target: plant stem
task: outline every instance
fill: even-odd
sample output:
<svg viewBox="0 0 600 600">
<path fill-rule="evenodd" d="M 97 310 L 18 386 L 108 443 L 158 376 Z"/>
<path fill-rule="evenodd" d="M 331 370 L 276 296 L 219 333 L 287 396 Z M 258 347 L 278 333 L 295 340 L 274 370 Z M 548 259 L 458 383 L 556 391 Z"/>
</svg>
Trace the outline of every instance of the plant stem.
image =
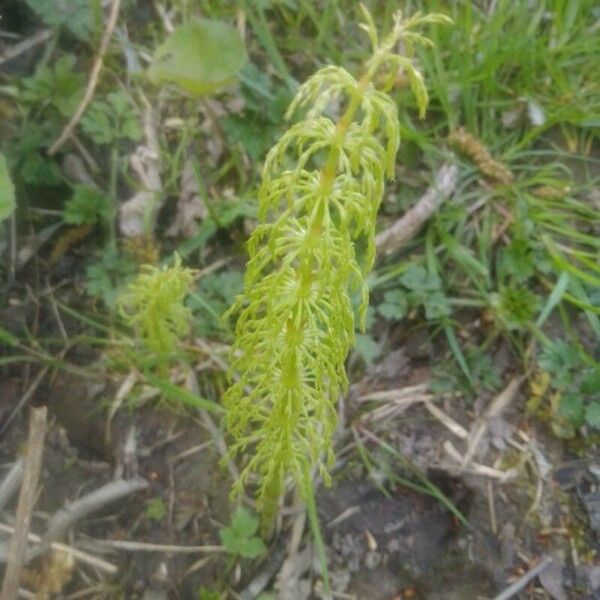
<svg viewBox="0 0 600 600">
<path fill-rule="evenodd" d="M 330 583 L 325 546 L 322 536 L 318 517 L 312 480 L 309 467 L 306 463 L 303 469 L 302 488 L 311 530 L 322 571 L 324 593 L 326 597 L 330 597 Z"/>
<path fill-rule="evenodd" d="M 109 221 L 109 228 L 108 232 L 109 240 L 109 247 L 116 247 L 116 223 L 115 223 L 117 215 L 117 189 L 118 167 L 119 154 L 117 145 L 115 144 L 111 147 L 110 160 L 109 189 L 109 195 L 111 202 L 111 213 Z"/>
</svg>

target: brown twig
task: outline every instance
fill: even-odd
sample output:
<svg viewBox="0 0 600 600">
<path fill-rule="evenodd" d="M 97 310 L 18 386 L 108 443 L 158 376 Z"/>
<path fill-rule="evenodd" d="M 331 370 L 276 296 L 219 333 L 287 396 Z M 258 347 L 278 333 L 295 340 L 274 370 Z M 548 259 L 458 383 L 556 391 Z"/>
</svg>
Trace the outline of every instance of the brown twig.
<svg viewBox="0 0 600 600">
<path fill-rule="evenodd" d="M 125 551 L 137 552 L 193 554 L 198 553 L 222 553 L 227 552 L 223 546 L 213 545 L 187 546 L 140 542 L 125 540 L 97 540 L 92 541 L 95 546 L 99 547 L 103 546 Z"/>
<path fill-rule="evenodd" d="M 488 429 L 491 419 L 499 416 L 515 398 L 520 386 L 524 380 L 523 376 L 513 378 L 502 392 L 496 396 L 484 413 L 478 420 L 469 435 L 468 446 L 462 461 L 461 467 L 466 468 L 474 457 L 480 443 Z"/>
<path fill-rule="evenodd" d="M 103 559 L 63 543 L 55 542 L 49 546 L 52 550 L 69 554 L 75 559 L 81 562 L 92 566 L 109 574 L 115 574 L 118 570 L 117 566 Z M 13 534 L 16 529 L 4 523 L 0 523 L 0 531 L 3 532 Z M 28 542 L 41 543 L 42 538 L 34 533 L 28 533 Z M 5 557 L 0 550 L 0 562 L 6 562 L 7 552 Z"/>
<path fill-rule="evenodd" d="M 501 593 L 494 598 L 494 600 L 508 600 L 513 597 L 530 583 L 534 579 L 552 564 L 553 558 L 549 556 L 545 556 L 536 566 L 531 569 Z"/>
<path fill-rule="evenodd" d="M 42 407 L 31 411 L 28 441 L 22 484 L 17 508 L 15 530 L 11 540 L 4 579 L 0 596 L 0 600 L 12 600 L 17 597 L 19 588 L 19 581 L 31 522 L 32 512 L 36 497 L 36 492 L 41 466 L 46 430 L 47 407 Z"/>
<path fill-rule="evenodd" d="M 376 247 L 379 255 L 388 255 L 398 250 L 413 238 L 444 200 L 451 196 L 457 186 L 457 167 L 453 165 L 443 165 L 436 174 L 434 184 L 428 188 L 424 195 L 397 221 L 390 227 L 376 236 Z"/>
<path fill-rule="evenodd" d="M 142 477 L 126 480 L 120 479 L 113 481 L 90 493 L 69 504 L 54 514 L 49 523 L 47 530 L 42 539 L 41 547 L 36 549 L 35 556 L 47 549 L 48 545 L 64 537 L 68 531 L 79 521 L 110 503 L 123 498 L 133 493 L 146 489 L 149 485 Z"/>
<path fill-rule="evenodd" d="M 53 143 L 47 153 L 52 157 L 70 136 L 86 110 L 93 97 L 108 46 L 118 19 L 120 4 L 120 0 L 113 0 L 108 18 L 99 49 L 94 61 L 84 95 L 75 112 L 59 136 Z"/>
<path fill-rule="evenodd" d="M 38 373 L 32 383 L 13 409 L 0 428 L 0 440 L 8 429 L 14 419 L 33 396 L 49 369 L 49 367 L 45 365 Z"/>
<path fill-rule="evenodd" d="M 50 29 L 42 30 L 23 40 L 11 48 L 8 49 L 5 53 L 0 55 L 0 65 L 11 60 L 28 51 L 49 39 L 54 34 L 54 30 Z"/>
</svg>

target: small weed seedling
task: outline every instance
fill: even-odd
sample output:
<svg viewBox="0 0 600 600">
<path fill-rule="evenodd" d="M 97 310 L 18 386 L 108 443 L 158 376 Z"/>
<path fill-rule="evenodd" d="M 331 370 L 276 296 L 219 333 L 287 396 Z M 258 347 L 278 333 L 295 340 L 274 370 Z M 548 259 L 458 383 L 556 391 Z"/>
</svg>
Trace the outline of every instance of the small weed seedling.
<svg viewBox="0 0 600 600">
<path fill-rule="evenodd" d="M 153 521 L 158 522 L 162 522 L 165 518 L 167 514 L 167 508 L 162 498 L 158 497 L 152 499 L 147 502 L 146 507 L 145 515 L 147 519 Z"/>
<path fill-rule="evenodd" d="M 247 509 L 241 506 L 236 509 L 232 517 L 231 525 L 220 530 L 219 533 L 222 543 L 225 549 L 232 557 L 253 559 L 258 557 L 266 551 L 266 547 L 261 539 L 257 534 L 259 527 L 259 519 Z"/>
<path fill-rule="evenodd" d="M 530 411 L 546 415 L 555 434 L 564 438 L 573 438 L 581 427 L 585 425 L 595 430 L 600 430 L 600 366 L 563 340 L 556 340 L 546 344 L 537 361 L 541 374 L 532 386 L 532 397 L 529 402 Z M 544 396 L 549 396 L 549 409 L 543 410 L 542 401 Z"/>
</svg>

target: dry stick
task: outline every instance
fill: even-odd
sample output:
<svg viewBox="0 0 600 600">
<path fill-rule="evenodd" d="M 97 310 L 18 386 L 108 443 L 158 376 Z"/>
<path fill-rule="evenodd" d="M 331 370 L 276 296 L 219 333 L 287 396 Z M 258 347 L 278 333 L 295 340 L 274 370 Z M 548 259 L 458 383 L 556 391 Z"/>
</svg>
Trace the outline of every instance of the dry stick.
<svg viewBox="0 0 600 600">
<path fill-rule="evenodd" d="M 552 557 L 547 556 L 543 559 L 533 568 L 526 573 L 511 585 L 493 599 L 494 600 L 508 600 L 514 596 L 526 586 L 541 573 L 551 565 L 553 561 Z"/>
<path fill-rule="evenodd" d="M 473 459 L 480 443 L 488 429 L 491 419 L 500 415 L 514 399 L 524 378 L 524 376 L 513 378 L 506 387 L 491 403 L 470 433 L 468 443 L 468 447 L 461 464 L 461 468 L 466 468 Z"/>
<path fill-rule="evenodd" d="M 35 393 L 49 369 L 49 366 L 45 366 L 39 371 L 34 380 L 19 401 L 8 417 L 4 422 L 0 428 L 0 440 L 8 429 L 14 419 Z"/>
<path fill-rule="evenodd" d="M 10 500 L 18 488 L 23 475 L 24 466 L 24 462 L 22 458 L 18 458 L 12 466 L 0 485 L 0 511 L 2 511 L 5 506 Z"/>
<path fill-rule="evenodd" d="M 20 493 L 16 516 L 15 532 L 12 537 L 10 545 L 8 559 L 2 589 L 0 593 L 0 600 L 13 600 L 18 596 L 20 573 L 23 562 L 31 520 L 32 511 L 36 497 L 36 490 L 41 466 L 46 430 L 46 424 L 47 410 L 45 406 L 31 411 L 27 451 L 24 468 L 23 481 Z"/>
<path fill-rule="evenodd" d="M 388 255 L 398 250 L 413 238 L 424 224 L 438 208 L 442 202 L 451 196 L 457 186 L 457 166 L 445 164 L 437 171 L 433 185 L 429 187 L 423 196 L 397 221 L 390 227 L 376 236 L 376 247 L 379 255 Z"/>
<path fill-rule="evenodd" d="M 69 137 L 80 120 L 93 97 L 108 46 L 118 19 L 120 4 L 120 0 L 113 0 L 110 12 L 97 55 L 94 61 L 84 96 L 76 110 L 58 138 L 54 142 L 48 151 L 50 157 L 57 152 L 57 151 Z"/>
<path fill-rule="evenodd" d="M 92 546 L 101 547 L 108 547 L 121 550 L 136 552 L 149 552 L 172 553 L 188 554 L 203 553 L 223 553 L 227 551 L 223 546 L 213 545 L 191 546 L 172 545 L 121 540 L 96 540 L 90 540 Z"/>
<path fill-rule="evenodd" d="M 49 522 L 47 530 L 43 537 L 41 546 L 33 550 L 31 558 L 45 552 L 49 545 L 65 536 L 69 529 L 85 517 L 111 503 L 148 487 L 148 482 L 140 477 L 127 480 L 120 479 L 111 482 L 71 503 L 53 515 Z"/>
<path fill-rule="evenodd" d="M 11 48 L 8 49 L 4 54 L 0 55 L 0 65 L 13 59 L 26 52 L 49 39 L 53 35 L 54 31 L 50 29 L 42 30 L 38 32 L 30 37 L 23 40 Z"/>
<path fill-rule="evenodd" d="M 119 570 L 117 566 L 105 560 L 63 543 L 55 542 L 49 545 L 51 549 L 69 554 L 75 559 L 111 574 L 115 573 Z M 15 530 L 15 528 L 0 522 L 0 531 L 12 534 Z M 28 541 L 36 543 L 40 543 L 42 539 L 40 536 L 30 532 L 28 536 Z M 3 557 L 0 552 L 0 562 L 3 562 Z"/>
</svg>

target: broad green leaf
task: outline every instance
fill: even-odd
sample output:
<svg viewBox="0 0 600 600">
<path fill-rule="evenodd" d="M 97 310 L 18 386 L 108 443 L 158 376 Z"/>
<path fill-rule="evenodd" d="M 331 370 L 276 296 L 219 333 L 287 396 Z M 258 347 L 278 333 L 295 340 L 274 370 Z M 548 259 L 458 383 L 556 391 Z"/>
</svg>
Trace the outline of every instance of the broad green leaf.
<svg viewBox="0 0 600 600">
<path fill-rule="evenodd" d="M 238 507 L 233 516 L 231 526 L 240 537 L 251 537 L 258 531 L 259 521 L 257 517 L 255 516 L 248 510 L 243 507 Z"/>
<path fill-rule="evenodd" d="M 253 537 L 251 538 L 246 538 L 240 539 L 238 543 L 239 553 L 241 557 L 252 559 L 257 557 L 264 553 L 266 549 L 265 545 L 261 539 L 257 537 Z"/>
<path fill-rule="evenodd" d="M 153 61 L 148 72 L 150 79 L 159 84 L 171 82 L 179 86 L 182 90 L 197 96 L 201 96 L 212 93 L 232 83 L 246 60 L 246 52 L 244 44 L 237 31 L 227 24 L 219 21 L 203 19 L 194 19 L 178 28 L 156 49 Z"/>
<path fill-rule="evenodd" d="M 227 552 L 233 555 L 239 554 L 239 538 L 236 533 L 232 528 L 227 527 L 220 530 L 219 534 L 222 544 Z"/>
<path fill-rule="evenodd" d="M 238 507 L 232 517 L 231 526 L 223 528 L 219 532 L 221 541 L 227 552 L 233 555 L 238 555 L 245 558 L 254 558 L 265 552 L 266 548 L 263 542 L 259 537 L 255 536 L 259 526 L 259 521 L 257 517 L 244 507 Z"/>
<path fill-rule="evenodd" d="M 15 193 L 14 188 L 8 169 L 4 155 L 0 154 L 0 222 L 9 217 L 15 209 Z"/>
<path fill-rule="evenodd" d="M 573 393 L 569 394 L 566 394 L 561 397 L 558 408 L 558 414 L 568 420 L 569 423 L 576 427 L 577 427 L 583 423 L 584 417 L 587 418 L 582 397 L 578 394 Z"/>
<path fill-rule="evenodd" d="M 110 199 L 101 191 L 95 188 L 81 184 L 73 185 L 73 195 L 70 199 L 66 201 L 63 213 L 63 217 L 66 223 L 73 225 L 94 224 L 100 220 L 106 222 L 111 218 L 112 209 Z"/>
<path fill-rule="evenodd" d="M 581 389 L 582 393 L 592 395 L 600 395 L 600 364 L 594 368 L 585 374 L 581 384 Z"/>
<path fill-rule="evenodd" d="M 92 35 L 95 29 L 93 3 L 88 0 L 25 0 L 25 2 L 41 19 L 48 27 L 66 27 L 74 36 L 83 41 L 90 41 Z"/>
<path fill-rule="evenodd" d="M 596 429 L 600 429 L 600 402 L 594 401 L 587 406 L 585 415 L 585 419 L 588 424 Z"/>
</svg>

